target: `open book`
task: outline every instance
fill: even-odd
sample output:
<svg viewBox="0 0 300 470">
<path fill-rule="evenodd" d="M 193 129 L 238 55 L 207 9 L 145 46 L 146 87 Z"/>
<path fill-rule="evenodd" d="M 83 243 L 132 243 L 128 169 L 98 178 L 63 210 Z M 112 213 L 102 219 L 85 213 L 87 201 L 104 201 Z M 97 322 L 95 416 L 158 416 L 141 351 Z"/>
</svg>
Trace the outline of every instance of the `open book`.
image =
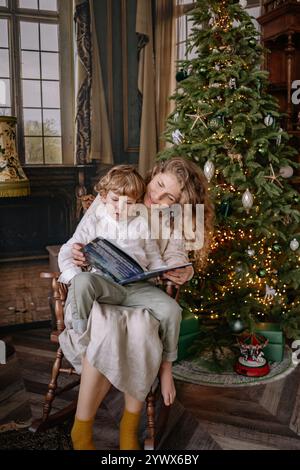
<svg viewBox="0 0 300 470">
<path fill-rule="evenodd" d="M 86 245 L 82 250 L 88 263 L 92 266 L 100 270 L 111 277 L 116 283 L 123 285 L 137 281 L 141 281 L 158 276 L 168 271 L 192 265 L 192 263 L 188 263 L 171 267 L 165 267 L 145 272 L 138 262 L 113 243 L 105 239 L 98 237 Z"/>
</svg>

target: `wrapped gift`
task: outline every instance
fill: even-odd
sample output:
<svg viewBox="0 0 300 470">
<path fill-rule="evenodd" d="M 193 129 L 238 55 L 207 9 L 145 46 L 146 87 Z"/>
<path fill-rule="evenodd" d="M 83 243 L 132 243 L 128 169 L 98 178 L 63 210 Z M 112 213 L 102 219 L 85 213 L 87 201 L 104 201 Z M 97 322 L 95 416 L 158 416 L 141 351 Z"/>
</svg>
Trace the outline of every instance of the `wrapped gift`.
<svg viewBox="0 0 300 470">
<path fill-rule="evenodd" d="M 183 317 L 181 322 L 180 329 L 178 348 L 178 361 L 182 360 L 186 358 L 191 354 L 189 350 L 199 335 L 199 320 L 190 312 L 184 309 L 183 313 Z"/>
<path fill-rule="evenodd" d="M 199 332 L 199 321 L 192 313 L 187 310 L 184 310 L 182 316 L 182 320 L 180 326 L 180 331 L 179 336 L 190 335 L 188 334 Z"/>
<path fill-rule="evenodd" d="M 268 361 L 275 362 L 281 362 L 283 358 L 284 352 L 285 341 L 284 340 L 284 336 L 279 324 L 275 323 L 262 322 L 255 325 L 255 332 L 260 334 L 269 340 L 268 345 L 264 349 L 264 355 Z"/>
<path fill-rule="evenodd" d="M 185 359 L 191 355 L 190 349 L 191 347 L 199 336 L 199 332 L 195 332 L 197 333 L 193 333 L 179 337 L 178 348 L 178 356 L 177 361 L 179 361 Z"/>
</svg>

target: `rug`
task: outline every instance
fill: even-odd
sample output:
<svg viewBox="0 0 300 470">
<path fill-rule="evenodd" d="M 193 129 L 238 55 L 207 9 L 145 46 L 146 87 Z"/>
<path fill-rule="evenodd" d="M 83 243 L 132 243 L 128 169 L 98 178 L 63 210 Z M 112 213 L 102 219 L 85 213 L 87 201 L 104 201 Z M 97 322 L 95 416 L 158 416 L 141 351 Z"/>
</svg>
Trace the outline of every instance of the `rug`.
<svg viewBox="0 0 300 470">
<path fill-rule="evenodd" d="M 219 387 L 246 386 L 266 384 L 275 380 L 281 379 L 295 370 L 295 366 L 292 361 L 292 351 L 286 346 L 283 360 L 278 363 L 274 363 L 270 364 L 270 371 L 268 375 L 263 377 L 248 377 L 237 374 L 232 368 L 232 366 L 224 372 L 216 373 L 209 371 L 208 362 L 202 357 L 193 358 L 181 361 L 173 366 L 173 375 L 176 380 L 202 385 L 207 385 Z"/>
<path fill-rule="evenodd" d="M 72 450 L 72 445 L 70 435 L 70 423 L 68 422 L 43 432 L 33 433 L 27 429 L 22 429 L 3 432 L 0 432 L 0 450 Z"/>
</svg>

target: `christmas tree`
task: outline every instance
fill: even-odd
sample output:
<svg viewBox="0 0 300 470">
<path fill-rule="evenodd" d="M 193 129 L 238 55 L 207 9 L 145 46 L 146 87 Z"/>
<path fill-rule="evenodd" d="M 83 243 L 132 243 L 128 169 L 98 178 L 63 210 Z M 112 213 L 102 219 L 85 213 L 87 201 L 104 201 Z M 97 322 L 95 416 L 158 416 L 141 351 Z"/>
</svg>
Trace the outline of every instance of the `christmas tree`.
<svg viewBox="0 0 300 470">
<path fill-rule="evenodd" d="M 215 326 L 216 335 L 221 339 L 224 325 L 237 332 L 259 321 L 277 321 L 289 337 L 300 337 L 300 263 L 299 194 L 293 187 L 290 179 L 298 165 L 295 161 L 295 151 L 287 144 L 288 134 L 282 129 L 283 119 L 276 101 L 268 92 L 268 74 L 261 69 L 265 51 L 259 41 L 259 35 L 249 15 L 245 10 L 246 0 L 197 0 L 190 16 L 193 26 L 187 47 L 192 59 L 180 61 L 177 76 L 178 86 L 174 95 L 175 109 L 168 119 L 165 137 L 171 144 L 160 155 L 161 160 L 183 155 L 197 163 L 203 170 L 209 182 L 210 193 L 216 212 L 215 229 L 211 249 L 205 270 L 201 269 L 183 290 L 180 301 L 183 307 L 189 310 L 201 319 L 204 328 Z"/>
</svg>

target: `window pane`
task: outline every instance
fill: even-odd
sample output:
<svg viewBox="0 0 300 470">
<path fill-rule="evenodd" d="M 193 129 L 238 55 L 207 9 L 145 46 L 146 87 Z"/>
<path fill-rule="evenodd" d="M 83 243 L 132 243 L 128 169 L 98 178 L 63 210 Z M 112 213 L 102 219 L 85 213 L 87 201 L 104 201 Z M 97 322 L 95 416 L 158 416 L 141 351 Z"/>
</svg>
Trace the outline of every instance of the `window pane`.
<svg viewBox="0 0 300 470">
<path fill-rule="evenodd" d="M 61 139 L 60 137 L 46 137 L 44 138 L 45 158 L 45 163 L 51 164 L 55 164 L 63 162 L 62 161 Z"/>
<path fill-rule="evenodd" d="M 58 25 L 47 24 L 43 23 L 44 24 L 40 24 L 41 42 L 41 50 L 48 51 L 57 51 L 59 50 L 58 45 Z"/>
<path fill-rule="evenodd" d="M 11 103 L 10 90 L 10 80 L 8 79 L 0 79 L 0 106 L 3 107 L 10 107 Z"/>
<path fill-rule="evenodd" d="M 23 106 L 26 107 L 41 107 L 40 81 L 28 80 L 22 80 L 23 90 Z"/>
<path fill-rule="evenodd" d="M 59 108 L 60 106 L 59 82 L 55 82 L 43 81 L 42 83 L 43 103 L 43 107 L 52 108 Z"/>
<path fill-rule="evenodd" d="M 25 135 L 39 136 L 42 135 L 42 127 L 41 110 L 39 109 L 25 109 L 23 110 L 24 116 L 24 131 Z"/>
<path fill-rule="evenodd" d="M 19 0 L 19 8 L 24 8 L 37 9 L 38 7 L 38 5 L 37 0 Z"/>
<path fill-rule="evenodd" d="M 9 60 L 8 49 L 0 49 L 0 77 L 7 78 L 9 77 Z"/>
<path fill-rule="evenodd" d="M 28 22 L 21 21 L 20 26 L 21 24 L 21 48 L 24 49 L 39 50 L 39 40 L 38 27 L 38 23 Z"/>
<path fill-rule="evenodd" d="M 0 19 L 0 47 L 8 47 L 8 21 L 5 19 Z"/>
<path fill-rule="evenodd" d="M 50 79 L 59 80 L 59 57 L 58 53 L 42 53 L 41 55 L 42 61 L 41 59 L 42 65 L 42 78 L 45 79 Z"/>
<path fill-rule="evenodd" d="M 40 10 L 57 11 L 57 0 L 40 0 L 39 5 Z"/>
<path fill-rule="evenodd" d="M 42 137 L 25 137 L 25 153 L 26 163 L 43 163 L 43 142 Z"/>
<path fill-rule="evenodd" d="M 7 0 L 0 0 L 0 6 L 8 7 L 7 6 Z"/>
<path fill-rule="evenodd" d="M 54 110 L 44 109 L 43 111 L 44 133 L 45 136 L 60 136 L 61 134 L 61 125 L 60 114 L 60 110 Z"/>
<path fill-rule="evenodd" d="M 0 116 L 11 116 L 11 109 L 9 108 L 0 108 Z"/>
<path fill-rule="evenodd" d="M 39 54 L 38 52 L 34 52 L 22 51 L 22 78 L 32 78 L 39 79 L 40 77 L 40 69 Z"/>
</svg>

